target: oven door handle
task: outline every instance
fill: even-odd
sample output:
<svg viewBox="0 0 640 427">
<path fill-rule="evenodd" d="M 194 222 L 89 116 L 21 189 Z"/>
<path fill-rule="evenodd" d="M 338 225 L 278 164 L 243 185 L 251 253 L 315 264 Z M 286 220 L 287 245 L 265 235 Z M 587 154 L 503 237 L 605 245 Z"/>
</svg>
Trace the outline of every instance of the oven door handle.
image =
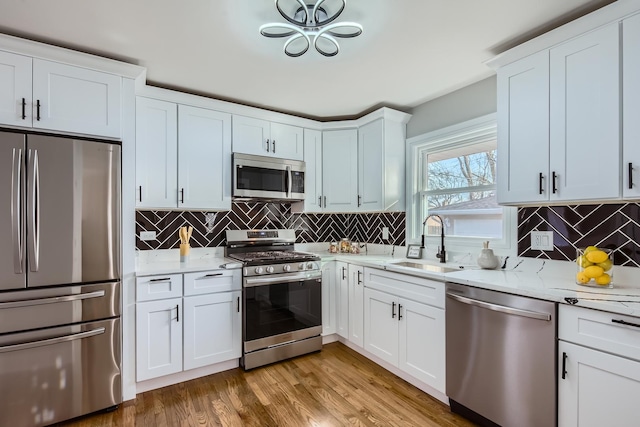
<svg viewBox="0 0 640 427">
<path fill-rule="evenodd" d="M 252 287 L 270 284 L 293 282 L 298 281 L 313 280 L 318 279 L 322 277 L 321 271 L 310 273 L 296 273 L 283 275 L 279 275 L 275 277 L 246 278 L 244 281 L 244 287 Z"/>
</svg>

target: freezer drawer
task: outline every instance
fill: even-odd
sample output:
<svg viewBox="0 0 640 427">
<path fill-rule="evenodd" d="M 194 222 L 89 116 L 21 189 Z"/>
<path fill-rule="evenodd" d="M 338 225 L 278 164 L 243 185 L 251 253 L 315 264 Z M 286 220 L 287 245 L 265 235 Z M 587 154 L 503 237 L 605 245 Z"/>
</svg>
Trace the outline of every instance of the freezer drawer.
<svg viewBox="0 0 640 427">
<path fill-rule="evenodd" d="M 120 333 L 120 318 L 100 321 L 0 336 L 0 421 L 0 425 L 31 426 L 47 425 L 113 406 L 122 402 L 120 363 L 121 358 Z"/>
<path fill-rule="evenodd" d="M 15 332 L 47 327 L 64 325 L 120 316 L 120 281 L 99 284 L 76 286 L 70 286 L 0 293 L 0 333 Z"/>
</svg>

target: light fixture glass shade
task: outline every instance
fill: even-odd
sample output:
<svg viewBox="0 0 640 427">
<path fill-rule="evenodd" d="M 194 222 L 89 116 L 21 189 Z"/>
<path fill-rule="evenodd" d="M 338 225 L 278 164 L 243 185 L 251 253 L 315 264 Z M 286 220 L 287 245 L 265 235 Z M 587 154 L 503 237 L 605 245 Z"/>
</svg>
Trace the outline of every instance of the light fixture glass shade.
<svg viewBox="0 0 640 427">
<path fill-rule="evenodd" d="M 363 32 L 363 28 L 360 24 L 353 22 L 334 23 L 344 10 L 346 6 L 346 0 L 317 0 L 312 4 L 308 4 L 303 0 L 275 0 L 275 7 L 287 23 L 270 23 L 262 25 L 259 30 L 264 37 L 275 38 L 289 37 L 284 45 L 284 53 L 291 57 L 297 57 L 306 53 L 311 45 L 321 54 L 328 57 L 337 55 L 340 50 L 337 38 L 351 38 L 359 36 Z"/>
</svg>

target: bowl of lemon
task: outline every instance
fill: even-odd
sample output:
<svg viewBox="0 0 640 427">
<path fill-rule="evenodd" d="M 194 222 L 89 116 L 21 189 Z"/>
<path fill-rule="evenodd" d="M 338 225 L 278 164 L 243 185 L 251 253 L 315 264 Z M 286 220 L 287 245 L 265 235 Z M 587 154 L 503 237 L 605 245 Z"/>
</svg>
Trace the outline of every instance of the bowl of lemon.
<svg viewBox="0 0 640 427">
<path fill-rule="evenodd" d="M 578 248 L 576 256 L 577 271 L 576 276 L 576 283 L 580 285 L 596 287 L 613 288 L 613 251 L 610 249 L 605 249 L 594 246 L 589 246 L 585 248 Z"/>
</svg>

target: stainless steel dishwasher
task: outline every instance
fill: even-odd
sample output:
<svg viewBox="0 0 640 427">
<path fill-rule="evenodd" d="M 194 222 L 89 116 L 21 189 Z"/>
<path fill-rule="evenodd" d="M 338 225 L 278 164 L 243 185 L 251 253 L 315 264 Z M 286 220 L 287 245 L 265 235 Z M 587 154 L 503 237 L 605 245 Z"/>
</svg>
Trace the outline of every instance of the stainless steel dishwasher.
<svg viewBox="0 0 640 427">
<path fill-rule="evenodd" d="M 446 393 L 449 398 L 452 411 L 460 414 L 481 425 L 489 426 L 546 427 L 557 425 L 556 393 L 556 303 L 450 283 L 446 284 Z"/>
</svg>

